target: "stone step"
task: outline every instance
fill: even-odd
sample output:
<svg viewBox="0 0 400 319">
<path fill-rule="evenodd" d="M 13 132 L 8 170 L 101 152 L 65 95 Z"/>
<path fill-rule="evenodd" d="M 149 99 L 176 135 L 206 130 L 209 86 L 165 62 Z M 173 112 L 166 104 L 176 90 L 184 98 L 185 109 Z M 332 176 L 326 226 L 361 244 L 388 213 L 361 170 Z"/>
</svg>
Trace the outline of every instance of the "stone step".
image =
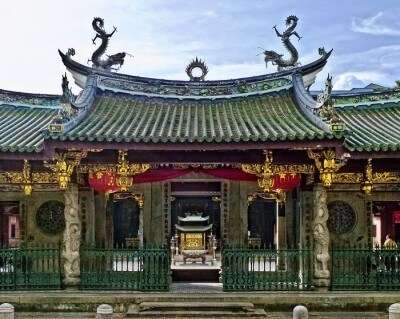
<svg viewBox="0 0 400 319">
<path fill-rule="evenodd" d="M 139 304 L 130 305 L 127 312 L 127 318 L 209 318 L 265 318 L 267 313 L 262 309 L 256 309 L 253 303 L 249 302 L 230 302 L 222 301 L 218 302 L 214 301 L 160 301 L 158 302 L 142 302 Z"/>
<path fill-rule="evenodd" d="M 156 310 L 172 310 L 176 309 L 179 310 L 193 310 L 197 309 L 201 310 L 212 309 L 227 309 L 232 310 L 249 312 L 254 311 L 255 308 L 253 303 L 249 302 L 245 302 L 209 301 L 162 301 L 160 302 L 141 302 L 139 305 L 139 311 Z"/>
<path fill-rule="evenodd" d="M 257 309 L 253 312 L 245 312 L 219 311 L 215 310 L 211 311 L 194 311 L 178 310 L 150 311 L 142 312 L 138 314 L 128 313 L 125 318 L 179 318 L 183 319 L 186 318 L 209 319 L 216 318 L 220 319 L 227 318 L 267 318 L 266 312 L 262 309 Z"/>
</svg>

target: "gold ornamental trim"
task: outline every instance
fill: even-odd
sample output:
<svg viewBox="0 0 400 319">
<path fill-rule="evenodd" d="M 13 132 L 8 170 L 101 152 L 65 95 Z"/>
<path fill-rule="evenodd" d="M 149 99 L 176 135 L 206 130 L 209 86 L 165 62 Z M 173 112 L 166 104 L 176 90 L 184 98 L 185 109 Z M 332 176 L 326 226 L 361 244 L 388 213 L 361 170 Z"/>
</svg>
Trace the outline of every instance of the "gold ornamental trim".
<svg viewBox="0 0 400 319">
<path fill-rule="evenodd" d="M 338 158 L 335 151 L 331 149 L 324 150 L 320 152 L 315 152 L 309 149 L 307 151 L 308 157 L 314 161 L 315 165 L 319 172 L 319 176 L 322 183 L 324 187 L 329 187 L 333 184 L 334 177 L 340 168 L 344 166 L 346 162 L 345 158 Z"/>
</svg>

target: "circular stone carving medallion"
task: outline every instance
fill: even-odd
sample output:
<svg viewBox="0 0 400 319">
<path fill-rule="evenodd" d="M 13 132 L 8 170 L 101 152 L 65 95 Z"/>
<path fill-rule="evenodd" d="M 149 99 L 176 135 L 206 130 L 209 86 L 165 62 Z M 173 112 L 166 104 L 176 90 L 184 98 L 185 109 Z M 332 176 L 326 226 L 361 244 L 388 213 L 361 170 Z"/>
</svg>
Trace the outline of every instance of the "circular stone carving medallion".
<svg viewBox="0 0 400 319">
<path fill-rule="evenodd" d="M 333 201 L 328 204 L 329 216 L 327 225 L 330 232 L 338 234 L 344 234 L 352 231 L 356 224 L 356 214 L 353 208 L 347 203 L 343 201 Z"/>
<path fill-rule="evenodd" d="M 59 201 L 52 200 L 44 203 L 38 208 L 36 216 L 36 223 L 39 228 L 45 233 L 50 234 L 55 234 L 59 233 L 63 231 L 65 227 L 64 204 Z"/>
</svg>

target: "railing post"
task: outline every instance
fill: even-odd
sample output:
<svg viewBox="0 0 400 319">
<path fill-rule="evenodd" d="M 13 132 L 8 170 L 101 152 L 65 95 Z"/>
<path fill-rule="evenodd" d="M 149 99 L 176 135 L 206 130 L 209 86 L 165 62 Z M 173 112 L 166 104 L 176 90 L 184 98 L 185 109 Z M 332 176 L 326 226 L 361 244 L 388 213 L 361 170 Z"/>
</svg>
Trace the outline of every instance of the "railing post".
<svg viewBox="0 0 400 319">
<path fill-rule="evenodd" d="M 111 305 L 106 304 L 102 304 L 97 307 L 96 315 L 96 319 L 112 319 L 113 313 L 113 309 Z"/>
<path fill-rule="evenodd" d="M 80 251 L 81 229 L 81 223 L 79 215 L 78 194 L 78 185 L 70 183 L 64 194 L 65 204 L 65 208 L 64 212 L 65 216 L 65 228 L 63 236 L 62 254 L 64 274 L 64 286 L 72 288 L 79 286 L 80 282 Z"/>
<path fill-rule="evenodd" d="M 0 305 L 0 319 L 14 319 L 14 309 L 13 305 L 12 305 L 8 303 L 4 303 Z"/>
<path fill-rule="evenodd" d="M 308 311 L 306 307 L 301 305 L 297 305 L 293 310 L 293 319 L 307 319 L 309 318 L 308 313 Z"/>
<path fill-rule="evenodd" d="M 400 319 L 400 303 L 394 303 L 396 304 L 392 304 L 389 308 L 389 319 Z"/>
<path fill-rule="evenodd" d="M 317 290 L 327 290 L 330 285 L 330 281 L 329 260 L 330 260 L 329 247 L 330 242 L 329 231 L 327 227 L 327 222 L 329 215 L 327 204 L 327 194 L 326 190 L 322 184 L 315 184 L 313 191 L 313 221 L 312 225 L 313 229 L 314 249 L 313 254 L 313 283 Z"/>
</svg>

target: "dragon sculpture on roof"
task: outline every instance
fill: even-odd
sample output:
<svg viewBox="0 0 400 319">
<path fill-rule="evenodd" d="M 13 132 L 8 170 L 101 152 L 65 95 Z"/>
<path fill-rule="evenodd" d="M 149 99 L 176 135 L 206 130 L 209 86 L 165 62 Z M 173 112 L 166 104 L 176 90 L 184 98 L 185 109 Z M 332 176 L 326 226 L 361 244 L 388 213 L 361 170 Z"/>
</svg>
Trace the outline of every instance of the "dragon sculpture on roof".
<svg viewBox="0 0 400 319">
<path fill-rule="evenodd" d="M 125 52 L 122 52 L 111 55 L 107 55 L 107 59 L 102 59 L 102 55 L 104 55 L 109 44 L 109 40 L 114 34 L 118 30 L 114 26 L 112 33 L 107 33 L 104 28 L 104 19 L 97 17 L 95 17 L 92 22 L 92 27 L 96 32 L 96 36 L 92 40 L 94 45 L 99 37 L 102 40 L 101 45 L 96 49 L 92 55 L 91 61 L 94 67 L 108 71 L 113 70 L 117 70 L 123 65 L 126 54 Z M 118 68 L 113 68 L 114 65 L 118 65 Z"/>
<path fill-rule="evenodd" d="M 282 33 L 278 32 L 276 24 L 273 28 L 275 31 L 277 36 L 281 39 L 283 44 L 290 54 L 291 55 L 289 59 L 284 59 L 282 54 L 280 54 L 274 51 L 265 50 L 264 52 L 266 67 L 268 67 L 268 63 L 270 62 L 278 67 L 278 71 L 288 68 L 296 66 L 299 64 L 298 61 L 299 56 L 297 50 L 291 42 L 289 38 L 293 35 L 297 37 L 299 41 L 301 38 L 295 30 L 298 22 L 298 17 L 291 15 L 286 18 L 286 23 L 287 29 Z"/>
</svg>

